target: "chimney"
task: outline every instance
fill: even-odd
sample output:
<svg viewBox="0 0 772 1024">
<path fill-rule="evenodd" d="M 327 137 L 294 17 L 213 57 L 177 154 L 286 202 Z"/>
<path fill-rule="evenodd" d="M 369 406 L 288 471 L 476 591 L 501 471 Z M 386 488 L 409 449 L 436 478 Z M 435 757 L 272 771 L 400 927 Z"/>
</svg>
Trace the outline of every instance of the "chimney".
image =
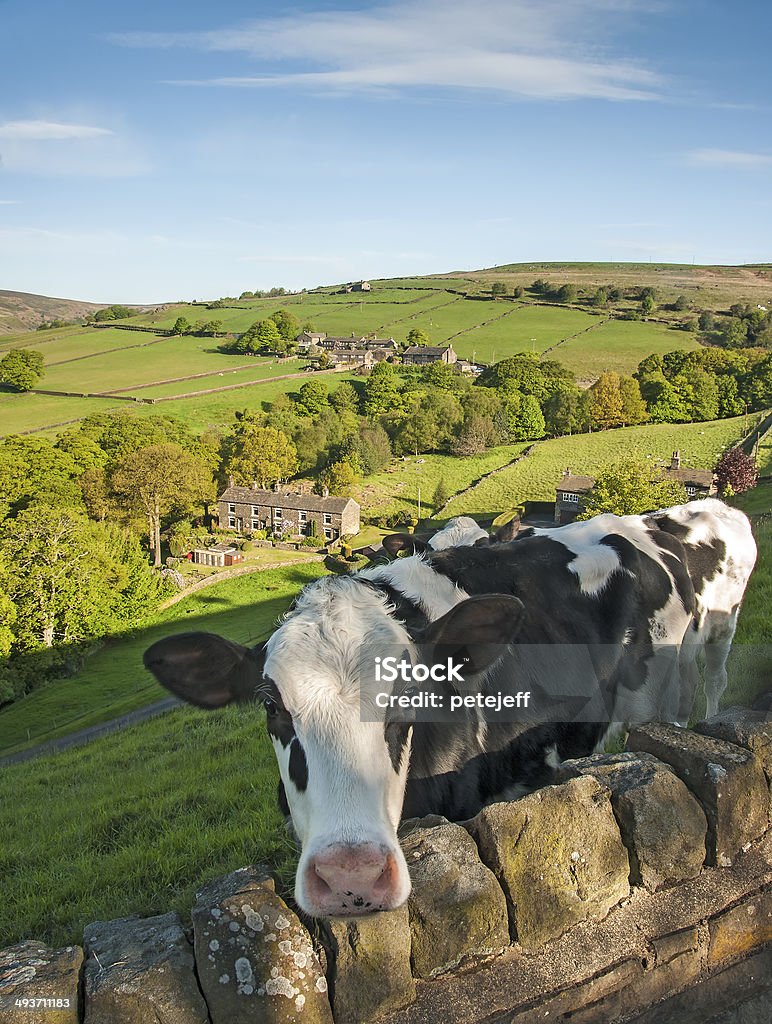
<svg viewBox="0 0 772 1024">
<path fill-rule="evenodd" d="M 258 490 L 258 484 L 256 480 L 253 480 L 252 483 L 252 489 L 254 490 Z"/>
<path fill-rule="evenodd" d="M 563 474 L 564 477 L 568 477 L 571 475 L 571 471 L 570 467 L 566 467 Z"/>
<path fill-rule="evenodd" d="M 232 474 L 228 476 L 228 485 L 231 489 L 234 485 L 234 477 Z"/>
<path fill-rule="evenodd" d="M 673 451 L 671 462 L 671 469 L 676 470 L 680 469 L 681 463 L 680 450 Z"/>
<path fill-rule="evenodd" d="M 322 492 L 322 497 L 324 498 L 328 498 L 329 496 L 329 488 L 327 487 L 323 487 Z"/>
</svg>

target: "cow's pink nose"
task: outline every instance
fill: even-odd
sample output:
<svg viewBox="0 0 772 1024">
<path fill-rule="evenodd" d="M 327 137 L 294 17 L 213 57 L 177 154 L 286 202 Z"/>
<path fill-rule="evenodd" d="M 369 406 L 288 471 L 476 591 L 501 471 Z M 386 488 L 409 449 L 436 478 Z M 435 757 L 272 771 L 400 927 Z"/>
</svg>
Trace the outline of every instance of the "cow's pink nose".
<svg viewBox="0 0 772 1024">
<path fill-rule="evenodd" d="M 394 907 L 399 884 L 396 856 L 376 844 L 336 845 L 324 848 L 308 862 L 304 879 L 307 897 L 315 904 L 317 913 L 335 916 L 359 915 Z"/>
</svg>

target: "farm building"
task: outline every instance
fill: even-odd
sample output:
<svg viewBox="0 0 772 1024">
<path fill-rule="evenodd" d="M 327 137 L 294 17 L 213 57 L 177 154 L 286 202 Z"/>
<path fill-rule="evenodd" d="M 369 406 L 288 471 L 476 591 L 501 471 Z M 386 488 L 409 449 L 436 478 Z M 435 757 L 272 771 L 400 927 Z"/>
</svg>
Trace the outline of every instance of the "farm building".
<svg viewBox="0 0 772 1024">
<path fill-rule="evenodd" d="M 437 362 L 442 362 L 446 364 L 453 364 L 457 362 L 458 357 L 451 344 L 444 346 L 411 346 L 406 349 L 402 358 L 404 365 L 426 365 Z"/>
<path fill-rule="evenodd" d="M 696 469 L 682 466 L 681 462 L 680 451 L 673 451 L 670 466 L 662 468 L 663 475 L 666 479 L 675 480 L 684 485 L 689 499 L 716 496 L 717 488 L 713 471 Z"/>
<path fill-rule="evenodd" d="M 556 487 L 556 496 L 554 516 L 555 523 L 562 525 L 573 521 L 581 511 L 583 497 L 595 485 L 595 479 L 589 476 L 575 475 L 567 467 Z M 679 451 L 673 451 L 670 465 L 659 467 L 663 477 L 683 484 L 689 500 L 714 496 L 717 492 L 714 474 L 709 470 L 703 470 L 682 466 Z"/>
<path fill-rule="evenodd" d="M 293 536 L 310 536 L 314 533 L 328 541 L 338 540 L 342 535 L 354 535 L 360 531 L 360 506 L 351 498 L 322 496 L 294 491 L 274 491 L 230 485 L 218 498 L 220 524 L 223 528 L 247 533 L 259 530 Z"/>
<path fill-rule="evenodd" d="M 556 488 L 556 497 L 554 513 L 554 520 L 556 524 L 562 525 L 573 521 L 581 510 L 581 499 L 595 484 L 594 478 L 587 476 L 573 474 L 570 468 L 566 468 Z"/>
<path fill-rule="evenodd" d="M 216 567 L 230 566 L 245 559 L 243 555 L 235 546 L 224 543 L 220 543 L 209 547 L 193 549 L 193 563 Z"/>
</svg>

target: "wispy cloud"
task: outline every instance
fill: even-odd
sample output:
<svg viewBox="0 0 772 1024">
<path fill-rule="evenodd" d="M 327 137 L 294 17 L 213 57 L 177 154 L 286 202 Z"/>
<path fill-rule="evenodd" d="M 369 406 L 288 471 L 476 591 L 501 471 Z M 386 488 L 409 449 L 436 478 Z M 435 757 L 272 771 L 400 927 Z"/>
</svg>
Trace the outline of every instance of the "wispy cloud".
<svg viewBox="0 0 772 1024">
<path fill-rule="evenodd" d="M 0 205 L 8 206 L 9 205 L 18 205 L 18 200 L 6 199 L 0 199 Z"/>
<path fill-rule="evenodd" d="M 598 41 L 611 38 L 622 17 L 636 14 L 637 0 L 483 0 L 471 6 L 464 0 L 400 0 L 363 10 L 316 11 L 252 21 L 236 27 L 193 33 L 134 32 L 111 37 L 115 42 L 138 47 L 182 48 L 241 54 L 261 63 L 257 73 L 179 81 L 175 84 L 258 88 L 291 86 L 327 93 L 380 92 L 422 87 L 494 91 L 510 97 L 547 99 L 600 98 L 610 100 L 644 100 L 657 98 L 665 85 L 659 73 L 637 62 L 608 53 Z"/>
<path fill-rule="evenodd" d="M 736 168 L 758 168 L 772 166 L 772 154 L 754 152 L 706 148 L 691 151 L 688 155 L 689 163 L 708 166 Z"/>
<path fill-rule="evenodd" d="M 63 123 L 41 120 L 22 120 L 0 123 L 0 140 L 13 140 L 34 142 L 81 139 L 90 139 L 114 134 L 111 130 L 95 126 L 78 124 Z"/>
</svg>

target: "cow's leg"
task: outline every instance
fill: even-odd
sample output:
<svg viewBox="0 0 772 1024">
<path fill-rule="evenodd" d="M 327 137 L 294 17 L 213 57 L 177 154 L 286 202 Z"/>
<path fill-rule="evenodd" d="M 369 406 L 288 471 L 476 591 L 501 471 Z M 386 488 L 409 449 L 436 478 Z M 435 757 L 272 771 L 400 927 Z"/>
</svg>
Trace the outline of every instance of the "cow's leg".
<svg viewBox="0 0 772 1024">
<path fill-rule="evenodd" d="M 736 626 L 736 614 L 721 614 L 721 622 L 713 624 L 708 641 L 705 645 L 705 673 L 706 717 L 710 718 L 717 714 L 720 699 L 727 687 L 727 678 L 726 665 Z"/>
<path fill-rule="evenodd" d="M 682 727 L 687 727 L 692 711 L 700 679 L 698 661 L 699 653 L 703 646 L 701 631 L 696 621 L 689 628 L 682 642 L 679 654 L 679 679 L 677 709 L 677 714 L 673 717 L 668 716 L 668 720 Z"/>
</svg>

